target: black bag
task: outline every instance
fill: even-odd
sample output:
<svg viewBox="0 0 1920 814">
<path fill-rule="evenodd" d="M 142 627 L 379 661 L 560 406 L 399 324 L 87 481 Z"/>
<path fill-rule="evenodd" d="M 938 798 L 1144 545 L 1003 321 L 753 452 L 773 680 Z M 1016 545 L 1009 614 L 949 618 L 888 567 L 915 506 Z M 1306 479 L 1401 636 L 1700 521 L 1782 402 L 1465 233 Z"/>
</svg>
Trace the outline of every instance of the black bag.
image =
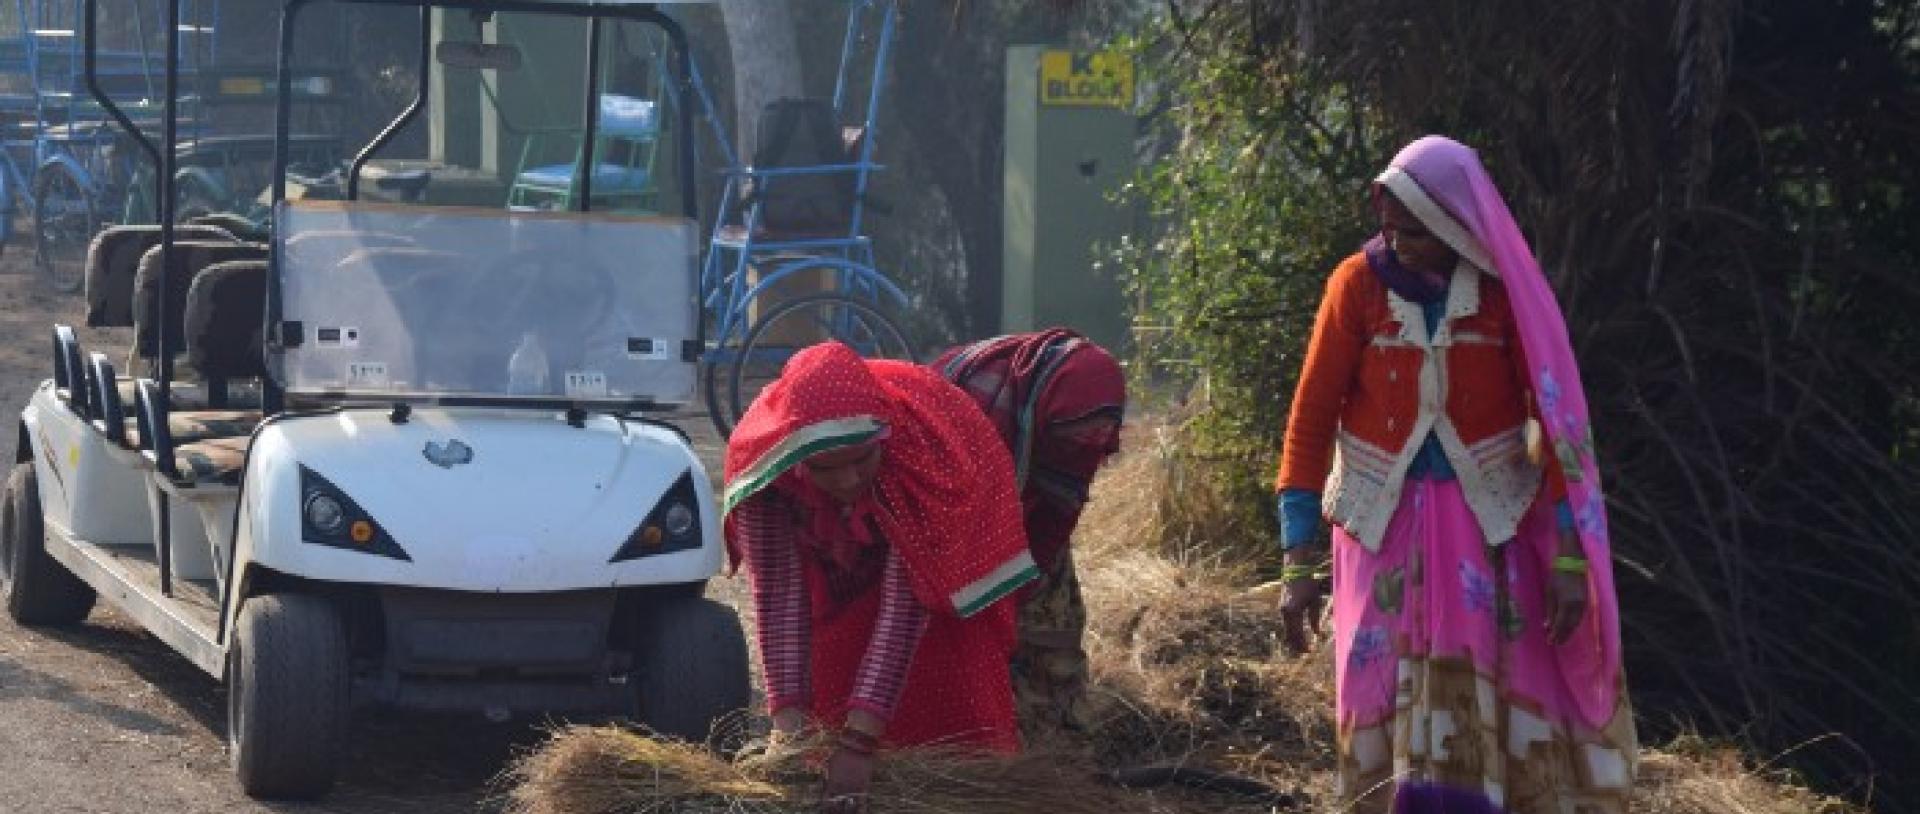
<svg viewBox="0 0 1920 814">
<path fill-rule="evenodd" d="M 810 98 L 785 98 L 768 103 L 762 110 L 753 161 L 756 170 L 847 164 L 859 160 L 843 137 L 830 100 Z M 856 175 L 853 171 L 792 175 L 758 179 L 746 193 L 761 204 L 760 228 L 770 233 L 812 235 L 843 234 L 850 228 L 856 188 Z"/>
</svg>

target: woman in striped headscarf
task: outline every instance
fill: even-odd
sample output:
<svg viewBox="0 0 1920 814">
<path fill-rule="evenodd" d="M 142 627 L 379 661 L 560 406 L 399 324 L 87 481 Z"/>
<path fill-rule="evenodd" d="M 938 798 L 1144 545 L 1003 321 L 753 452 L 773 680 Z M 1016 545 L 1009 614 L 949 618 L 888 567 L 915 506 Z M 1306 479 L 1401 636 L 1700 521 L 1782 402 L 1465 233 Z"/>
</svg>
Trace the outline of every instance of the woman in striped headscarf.
<svg viewBox="0 0 1920 814">
<path fill-rule="evenodd" d="M 1069 545 L 1098 468 L 1118 450 L 1126 399 L 1125 379 L 1119 364 L 1105 349 L 1072 330 L 1057 328 L 986 339 L 948 351 L 932 367 L 969 394 L 987 415 L 1012 454 L 1029 545 L 1041 576 L 1019 595 L 1018 642 L 1012 665 L 1015 699 L 1023 734 L 1031 740 L 1057 731 L 1084 732 L 1090 727 L 1086 693 L 1087 667 L 1082 641 L 1087 619 Z"/>
</svg>

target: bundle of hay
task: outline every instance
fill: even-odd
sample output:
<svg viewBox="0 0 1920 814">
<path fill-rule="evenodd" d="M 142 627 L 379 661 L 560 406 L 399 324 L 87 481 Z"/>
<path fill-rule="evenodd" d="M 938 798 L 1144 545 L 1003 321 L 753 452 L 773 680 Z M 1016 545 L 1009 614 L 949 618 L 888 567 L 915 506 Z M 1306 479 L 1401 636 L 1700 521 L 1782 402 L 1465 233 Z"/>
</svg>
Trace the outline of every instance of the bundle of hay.
<svg viewBox="0 0 1920 814">
<path fill-rule="evenodd" d="M 685 812 L 689 814 L 781 814 L 818 810 L 821 744 L 807 744 L 773 753 L 752 751 L 732 761 L 696 746 L 650 738 L 641 733 L 615 727 L 573 727 L 557 732 L 552 741 L 508 770 L 507 810 L 515 814 L 649 814 L 653 812 Z M 1029 751 L 1019 756 L 993 757 L 924 749 L 887 752 L 879 763 L 870 798 L 874 812 L 988 812 L 1066 814 L 1199 811 L 1178 800 L 1118 789 L 1087 762 L 1063 755 Z"/>
</svg>

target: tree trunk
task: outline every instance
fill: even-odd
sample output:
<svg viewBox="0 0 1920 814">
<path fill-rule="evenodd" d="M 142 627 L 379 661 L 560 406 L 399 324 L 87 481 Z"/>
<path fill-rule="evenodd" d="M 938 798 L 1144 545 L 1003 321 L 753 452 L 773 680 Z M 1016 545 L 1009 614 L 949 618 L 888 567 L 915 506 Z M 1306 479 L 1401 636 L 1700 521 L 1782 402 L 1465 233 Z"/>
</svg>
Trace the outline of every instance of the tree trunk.
<svg viewBox="0 0 1920 814">
<path fill-rule="evenodd" d="M 758 115 L 765 104 L 776 99 L 803 96 L 802 67 L 794 16 L 790 3 L 762 0 L 721 0 L 720 4 L 729 44 L 734 81 L 735 127 L 736 145 L 744 160 L 750 160 L 756 139 Z"/>
</svg>

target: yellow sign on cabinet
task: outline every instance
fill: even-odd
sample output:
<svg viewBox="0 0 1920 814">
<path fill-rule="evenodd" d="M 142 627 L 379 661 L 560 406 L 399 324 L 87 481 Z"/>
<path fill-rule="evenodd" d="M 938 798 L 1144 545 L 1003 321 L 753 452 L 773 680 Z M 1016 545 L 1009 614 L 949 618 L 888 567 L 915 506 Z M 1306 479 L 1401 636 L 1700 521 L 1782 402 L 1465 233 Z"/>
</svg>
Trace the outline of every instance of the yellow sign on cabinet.
<svg viewBox="0 0 1920 814">
<path fill-rule="evenodd" d="M 1127 108 L 1133 106 L 1135 91 L 1135 69 L 1131 59 L 1116 52 L 1046 51 L 1040 56 L 1040 104 L 1050 106 L 1103 107 Z"/>
</svg>

